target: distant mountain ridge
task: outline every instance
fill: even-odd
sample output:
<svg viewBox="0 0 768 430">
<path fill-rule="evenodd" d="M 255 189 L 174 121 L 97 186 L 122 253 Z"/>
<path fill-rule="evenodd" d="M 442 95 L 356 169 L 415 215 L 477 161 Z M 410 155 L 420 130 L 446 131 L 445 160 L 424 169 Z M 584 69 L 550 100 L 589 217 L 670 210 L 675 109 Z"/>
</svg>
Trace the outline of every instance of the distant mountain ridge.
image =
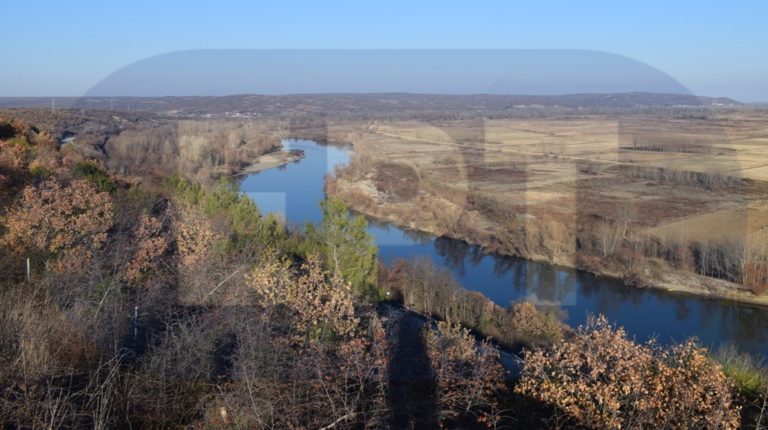
<svg viewBox="0 0 768 430">
<path fill-rule="evenodd" d="M 37 97 L 0 97 L 0 108 L 52 108 L 54 100 L 56 108 L 133 110 L 182 116 L 221 115 L 226 114 L 271 115 L 296 112 L 354 112 L 362 110 L 373 110 L 379 112 L 466 110 L 495 112 L 512 109 L 545 108 L 593 109 L 597 108 L 620 109 L 723 106 L 744 106 L 739 101 L 724 97 L 705 97 L 683 94 L 635 93 L 543 95 L 453 95 L 397 93 L 343 94 L 270 95 L 245 94 L 224 96 L 152 97 L 69 97 L 59 98 Z"/>
</svg>

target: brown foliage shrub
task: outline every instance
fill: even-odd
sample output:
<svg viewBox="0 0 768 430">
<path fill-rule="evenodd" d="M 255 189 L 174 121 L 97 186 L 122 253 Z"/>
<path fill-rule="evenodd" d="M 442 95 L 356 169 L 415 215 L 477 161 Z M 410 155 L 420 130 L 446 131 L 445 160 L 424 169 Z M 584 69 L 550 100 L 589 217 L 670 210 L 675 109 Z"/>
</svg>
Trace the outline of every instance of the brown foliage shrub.
<svg viewBox="0 0 768 430">
<path fill-rule="evenodd" d="M 498 391 L 504 387 L 504 371 L 500 364 L 498 350 L 485 340 L 476 345 L 475 339 L 468 330 L 450 321 L 443 321 L 437 323 L 437 330 L 428 329 L 425 335 L 428 354 L 436 380 L 438 403 L 438 419 L 442 427 L 451 421 L 473 417 L 479 422 L 490 426 L 498 422 L 500 418 L 496 396 Z"/>
<path fill-rule="evenodd" d="M 27 176 L 27 171 L 31 154 L 29 146 L 23 137 L 14 137 L 15 129 L 6 123 L 11 130 L 8 139 L 14 138 L 11 140 L 0 140 L 0 202 L 16 193 L 23 185 Z"/>
<path fill-rule="evenodd" d="M 7 216 L 7 242 L 18 251 L 37 250 L 48 254 L 53 258 L 48 260 L 49 267 L 55 270 L 74 270 L 84 267 L 93 256 L 93 252 L 101 247 L 106 240 L 108 231 L 112 225 L 113 213 L 113 205 L 110 195 L 104 192 L 99 192 L 86 180 L 73 180 L 67 187 L 54 179 L 48 179 L 37 187 L 28 187 L 24 189 L 20 205 Z"/>
<path fill-rule="evenodd" d="M 139 281 L 142 275 L 149 272 L 158 270 L 161 261 L 161 257 L 169 251 L 171 240 L 165 228 L 162 220 L 156 217 L 144 214 L 141 218 L 134 234 L 134 239 L 136 243 L 136 249 L 132 258 L 128 264 L 124 272 L 125 279 L 131 282 L 135 282 Z"/>
<path fill-rule="evenodd" d="M 180 258 L 180 263 L 185 266 L 190 266 L 200 261 L 207 253 L 215 242 L 220 237 L 212 229 L 207 219 L 197 210 L 186 204 L 178 204 L 174 206 L 174 237 L 176 245 L 176 250 Z"/>
<path fill-rule="evenodd" d="M 253 271 L 250 280 L 253 287 L 267 306 L 283 305 L 288 307 L 294 315 L 293 325 L 300 336 L 308 335 L 314 338 L 328 335 L 351 336 L 360 322 L 355 315 L 354 293 L 350 284 L 324 270 L 318 257 L 312 255 L 301 267 L 299 276 L 295 279 L 289 260 L 272 252 L 268 252 L 262 264 Z"/>
<path fill-rule="evenodd" d="M 586 326 L 579 327 L 572 338 L 557 343 L 549 350 L 534 350 L 527 354 L 521 380 L 516 388 L 516 392 L 551 405 L 564 414 L 563 420 L 572 424 L 604 429 L 621 428 L 739 428 L 739 409 L 733 405 L 731 387 L 720 366 L 707 356 L 706 351 L 689 342 L 667 349 L 661 349 L 652 344 L 637 344 L 627 338 L 623 329 L 612 327 L 603 316 L 589 320 Z"/>
<path fill-rule="evenodd" d="M 520 302 L 513 304 L 509 311 L 511 322 L 514 327 L 517 340 L 526 344 L 533 345 L 552 342 L 560 340 L 563 336 L 564 324 L 551 313 L 545 313 L 536 308 L 531 302 Z"/>
</svg>

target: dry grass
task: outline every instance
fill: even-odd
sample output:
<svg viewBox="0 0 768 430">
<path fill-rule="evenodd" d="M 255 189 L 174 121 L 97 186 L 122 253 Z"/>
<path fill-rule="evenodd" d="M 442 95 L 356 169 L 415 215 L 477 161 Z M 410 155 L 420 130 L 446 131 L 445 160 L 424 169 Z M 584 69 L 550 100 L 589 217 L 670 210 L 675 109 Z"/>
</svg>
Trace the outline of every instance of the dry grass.
<svg viewBox="0 0 768 430">
<path fill-rule="evenodd" d="M 582 254 L 598 253 L 599 231 L 607 226 L 622 230 L 621 243 L 647 237 L 665 240 L 671 235 L 683 243 L 739 242 L 754 247 L 768 240 L 768 172 L 768 120 L 753 112 L 745 111 L 705 120 L 643 115 L 622 116 L 615 118 L 594 115 L 570 119 L 519 119 L 429 123 L 413 121 L 353 125 L 341 123 L 328 126 L 332 140 L 353 142 L 356 161 L 328 188 L 358 209 L 395 222 L 439 234 L 446 234 L 488 246 L 494 250 L 572 266 L 581 266 Z M 633 260 L 638 259 L 619 251 L 597 271 L 630 276 L 629 270 L 638 271 L 652 283 L 662 284 L 666 281 Z M 408 193 L 403 193 L 403 171 L 409 171 Z M 739 282 L 738 276 L 722 277 Z"/>
</svg>

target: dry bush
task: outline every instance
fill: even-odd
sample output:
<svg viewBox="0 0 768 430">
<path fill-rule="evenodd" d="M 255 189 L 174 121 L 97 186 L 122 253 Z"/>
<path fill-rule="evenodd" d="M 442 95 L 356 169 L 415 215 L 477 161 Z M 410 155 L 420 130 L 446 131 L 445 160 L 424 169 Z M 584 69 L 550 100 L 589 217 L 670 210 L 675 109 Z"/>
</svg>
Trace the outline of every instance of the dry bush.
<svg viewBox="0 0 768 430">
<path fill-rule="evenodd" d="M 107 238 L 107 232 L 112 227 L 113 205 L 110 195 L 104 192 L 99 192 L 86 180 L 73 180 L 67 187 L 54 179 L 48 179 L 37 187 L 26 187 L 19 206 L 6 216 L 8 232 L 6 238 L 9 244 L 20 252 L 35 250 L 47 253 L 54 258 L 47 260 L 52 269 L 65 272 L 83 269 L 93 257 L 94 252 L 102 246 Z"/>
<path fill-rule="evenodd" d="M 627 220 L 611 222 L 603 222 L 597 225 L 595 229 L 595 234 L 597 241 L 598 248 L 603 259 L 611 258 L 619 249 L 623 241 L 627 238 L 629 224 Z"/>
<path fill-rule="evenodd" d="M 0 301 L 3 305 L 0 311 L 0 423 L 17 428 L 49 428 L 72 427 L 83 407 L 79 400 L 83 384 L 89 379 L 90 368 L 98 361 L 98 351 L 88 340 L 86 334 L 69 315 L 56 305 L 49 294 L 35 286 L 22 284 L 6 288 L 1 292 Z"/>
<path fill-rule="evenodd" d="M 3 201 L 14 194 L 24 182 L 28 163 L 28 149 L 24 146 L 10 142 L 0 141 L 0 200 Z"/>
<path fill-rule="evenodd" d="M 86 372 L 64 374 L 46 378 L 35 383 L 27 384 L 19 390 L 0 400 L 0 421 L 8 428 L 80 428 L 107 429 L 129 427 L 125 414 L 126 399 L 124 394 L 133 387 L 126 387 L 118 360 L 110 360 L 95 365 Z"/>
<path fill-rule="evenodd" d="M 450 321 L 438 321 L 436 331 L 427 326 L 425 336 L 428 356 L 435 376 L 438 408 L 438 421 L 441 427 L 451 423 L 460 422 L 471 418 L 490 427 L 496 425 L 500 419 L 497 397 L 498 392 L 504 388 L 504 371 L 500 364 L 498 350 L 485 340 L 477 343 L 468 330 Z"/>
<path fill-rule="evenodd" d="M 419 177 L 415 169 L 411 166 L 403 164 L 385 162 L 381 162 L 371 170 L 374 172 L 373 181 L 378 191 L 388 199 L 395 201 L 407 201 L 413 198 L 417 194 L 418 190 Z"/>
<path fill-rule="evenodd" d="M 511 323 L 514 328 L 517 341 L 529 345 L 538 345 L 550 343 L 560 340 L 564 334 L 564 325 L 554 313 L 550 312 L 545 312 L 535 307 L 532 303 L 523 301 L 513 304 L 508 312 Z"/>
<path fill-rule="evenodd" d="M 692 251 L 689 242 L 680 234 L 670 234 L 664 236 L 658 240 L 657 247 L 657 256 L 671 263 L 676 268 L 683 270 L 695 270 L 695 263 Z"/>
<path fill-rule="evenodd" d="M 729 281 L 742 284 L 755 294 L 763 294 L 768 288 L 768 248 L 763 239 L 759 238 L 752 239 L 748 238 L 731 238 L 693 242 L 689 246 L 693 262 L 693 269 L 702 275 L 725 279 Z"/>
<path fill-rule="evenodd" d="M 720 366 L 708 357 L 707 352 L 690 341 L 665 350 L 652 344 L 638 344 L 628 339 L 623 329 L 612 327 L 603 316 L 590 318 L 586 326 L 579 327 L 573 337 L 554 344 L 550 350 L 541 349 L 527 352 L 521 380 L 516 388 L 516 392 L 553 406 L 564 415 L 561 419 L 572 424 L 595 428 L 611 429 L 616 428 L 739 428 L 739 409 L 733 403 L 732 389 Z"/>
<path fill-rule="evenodd" d="M 254 428 L 320 428 L 328 426 L 335 428 L 381 428 L 386 420 L 386 404 L 388 348 L 382 324 L 371 310 L 356 310 L 354 291 L 349 284 L 323 270 L 317 257 L 312 256 L 297 269 L 289 260 L 273 251 L 268 251 L 249 277 L 249 282 L 267 308 L 269 321 L 266 330 L 280 332 L 282 336 L 270 336 L 249 329 L 245 337 L 254 341 L 241 341 L 236 360 L 233 385 L 221 394 L 219 402 L 226 406 L 226 422 Z M 219 423 L 223 420 L 220 408 L 214 407 L 208 414 L 209 419 Z"/>
<path fill-rule="evenodd" d="M 438 315 L 445 318 L 449 313 L 447 308 L 454 304 L 450 300 L 461 287 L 447 269 L 436 267 L 428 258 L 415 258 L 411 263 L 401 259 L 393 265 L 394 278 L 392 287 L 396 288 L 402 296 L 406 306 L 413 307 L 426 315 Z"/>
<path fill-rule="evenodd" d="M 273 252 L 267 252 L 264 262 L 253 271 L 250 280 L 251 284 L 267 306 L 286 306 L 294 316 L 293 327 L 299 336 L 322 337 L 331 335 L 344 337 L 352 335 L 360 322 L 355 315 L 354 295 L 351 285 L 338 277 L 330 274 L 322 268 L 318 257 L 312 255 L 301 267 L 299 276 L 294 278 L 290 260 Z"/>
<path fill-rule="evenodd" d="M 287 337 L 275 336 L 274 330 L 278 328 L 267 322 L 252 319 L 237 331 L 238 345 L 233 357 L 231 380 L 218 386 L 218 393 L 205 402 L 205 416 L 198 426 L 204 428 L 252 428 L 256 429 L 279 428 L 385 428 L 388 413 L 386 399 L 387 388 L 388 344 L 381 323 L 374 314 L 368 314 L 357 335 L 337 342 L 327 342 L 312 340 L 298 345 Z"/>
<path fill-rule="evenodd" d="M 762 244 L 751 243 L 744 249 L 741 260 L 741 282 L 755 294 L 760 295 L 768 291 L 768 245 Z"/>
<path fill-rule="evenodd" d="M 136 247 L 132 257 L 124 271 L 124 276 L 127 281 L 131 283 L 135 283 L 139 281 L 142 275 L 149 272 L 155 272 L 159 270 L 162 261 L 161 257 L 168 253 L 171 245 L 171 239 L 162 219 L 154 216 L 144 214 L 140 219 L 137 227 L 133 235 Z"/>
<path fill-rule="evenodd" d="M 702 275 L 722 279 L 741 284 L 757 295 L 763 294 L 768 288 L 768 246 L 764 243 L 764 239 L 758 237 L 733 237 L 696 241 L 690 241 L 680 234 L 668 234 L 658 238 L 647 238 L 645 245 L 645 253 L 665 260 L 678 269 L 692 271 Z"/>
<path fill-rule="evenodd" d="M 87 341 L 84 335 L 68 316 L 58 308 L 49 295 L 37 294 L 27 288 L 15 287 L 3 295 L 2 327 L 3 357 L 8 373 L 4 376 L 9 377 L 15 372 L 33 380 L 53 373 L 77 369 L 86 364 L 93 355 L 94 351 Z"/>
<path fill-rule="evenodd" d="M 132 396 L 131 401 L 137 421 L 150 428 L 165 428 L 191 422 L 201 415 L 200 403 L 212 391 L 214 380 L 214 356 L 218 346 L 217 341 L 222 335 L 224 327 L 208 315 L 170 318 L 156 346 L 152 347 L 140 360 L 136 369 L 131 376 L 136 388 Z"/>
<path fill-rule="evenodd" d="M 576 267 L 583 270 L 593 273 L 599 273 L 603 270 L 604 266 L 604 261 L 600 257 L 593 255 L 587 255 L 582 253 L 576 254 Z"/>
<path fill-rule="evenodd" d="M 9 197 L 13 197 L 26 184 L 33 180 L 38 181 L 48 176 L 61 167 L 61 160 L 54 141 L 48 133 L 35 131 L 25 122 L 17 120 L 7 121 L 0 117 L 0 128 L 5 130 L 0 140 L 0 204 L 5 205 Z"/>
<path fill-rule="evenodd" d="M 216 241 L 220 239 L 220 235 L 218 235 L 212 230 L 209 222 L 199 211 L 189 205 L 182 203 L 173 205 L 174 230 L 173 231 L 176 248 L 182 266 L 191 266 L 203 259 Z"/>
</svg>

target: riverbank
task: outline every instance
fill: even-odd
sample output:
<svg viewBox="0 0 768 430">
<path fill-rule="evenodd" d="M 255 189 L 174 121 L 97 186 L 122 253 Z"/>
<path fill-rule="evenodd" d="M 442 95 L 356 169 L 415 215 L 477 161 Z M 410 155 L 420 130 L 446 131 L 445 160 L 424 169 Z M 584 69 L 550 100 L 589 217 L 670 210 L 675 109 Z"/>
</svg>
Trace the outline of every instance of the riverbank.
<svg viewBox="0 0 768 430">
<path fill-rule="evenodd" d="M 620 118 L 589 116 L 567 120 L 489 120 L 481 124 L 460 120 L 429 124 L 414 122 L 382 122 L 344 134 L 341 126 L 334 137 L 354 143 L 356 155 L 348 167 L 336 174 L 341 181 L 339 195 L 353 209 L 399 225 L 466 241 L 493 252 L 620 278 L 634 285 L 764 306 L 768 303 L 768 183 L 755 173 L 746 143 L 763 135 L 750 125 L 760 118 L 736 116 L 697 121 L 655 115 Z M 682 150 L 676 146 L 690 141 L 698 144 L 695 151 Z M 661 147 L 629 146 L 651 140 Z M 728 129 L 729 135 L 717 134 Z"/>
<path fill-rule="evenodd" d="M 410 201 L 413 217 L 405 218 L 400 211 L 395 218 L 375 216 L 370 219 L 392 220 L 385 225 L 369 222 L 368 231 L 375 239 L 382 262 L 415 261 L 421 267 L 434 266 L 444 279 L 453 279 L 453 284 L 472 292 L 467 297 L 485 297 L 503 309 L 522 300 L 562 312 L 562 321 L 573 327 L 584 325 L 589 315 L 602 314 L 640 341 L 656 339 L 664 343 L 695 337 L 714 351 L 722 345 L 735 345 L 740 350 L 758 356 L 768 356 L 768 335 L 762 329 L 768 321 L 768 308 L 748 306 L 743 301 L 717 300 L 710 295 L 671 292 L 666 288 L 648 288 L 626 287 L 621 279 L 604 276 L 594 276 L 582 270 L 572 270 L 573 265 L 560 259 L 553 262 L 545 256 L 523 259 L 485 251 L 494 249 L 470 238 L 497 238 L 500 243 L 508 242 L 504 230 L 491 230 L 492 224 L 485 224 L 487 230 L 482 237 L 465 231 L 465 236 L 448 234 L 447 226 L 436 221 L 454 213 L 455 208 L 416 196 Z M 304 140 L 290 141 L 290 148 L 305 149 L 307 156 L 298 163 L 291 163 L 284 168 L 270 169 L 245 177 L 239 182 L 241 191 L 246 193 L 266 212 L 285 213 L 286 221 L 294 225 L 304 225 L 308 222 L 318 223 L 323 221 L 319 203 L 328 196 L 337 195 L 332 182 L 322 180 L 330 172 L 339 172 L 338 167 L 350 164 L 350 146 L 323 145 Z M 404 206 L 390 195 L 388 200 L 380 202 L 366 201 L 376 209 L 381 210 Z M 369 180 L 352 181 L 355 186 L 372 187 Z M 378 212 L 352 204 L 361 213 L 374 214 Z M 410 185 L 421 195 L 424 188 L 413 180 Z M 364 150 L 356 144 L 354 148 L 355 159 Z M 461 301 L 461 309 L 468 309 L 472 300 Z M 449 239 L 450 236 L 471 239 L 467 241 Z M 433 233 L 415 233 L 416 229 Z M 355 139 L 335 140 L 349 142 Z M 352 198 L 361 197 L 354 192 Z"/>
<path fill-rule="evenodd" d="M 692 295 L 705 298 L 759 306 L 768 306 L 768 296 L 758 296 L 741 285 L 724 280 L 699 275 L 688 271 L 676 270 L 657 260 L 645 260 L 638 262 L 631 276 L 608 268 L 596 270 L 577 263 L 577 257 L 564 253 L 556 254 L 554 258 L 546 255 L 532 254 L 522 254 L 510 251 L 514 249 L 498 239 L 503 235 L 493 233 L 487 224 L 481 233 L 482 239 L 470 234 L 460 232 L 452 226 L 461 225 L 464 231 L 470 233 L 475 230 L 466 227 L 467 221 L 459 223 L 448 223 L 434 215 L 435 212 L 445 214 L 450 218 L 450 214 L 459 210 L 453 207 L 450 202 L 433 200 L 423 206 L 433 210 L 414 210 L 413 202 L 405 203 L 389 200 L 380 194 L 375 185 L 364 181 L 355 183 L 339 178 L 330 178 L 326 189 L 329 195 L 342 199 L 351 209 L 374 219 L 393 224 L 399 227 L 423 232 L 436 236 L 445 236 L 479 246 L 486 251 L 521 258 L 540 263 L 554 265 L 570 269 L 581 270 L 597 275 L 621 280 L 630 288 L 650 288 L 674 294 Z M 453 219 L 458 219 L 459 215 L 453 215 Z M 437 212 L 433 208 L 442 208 Z"/>
</svg>

